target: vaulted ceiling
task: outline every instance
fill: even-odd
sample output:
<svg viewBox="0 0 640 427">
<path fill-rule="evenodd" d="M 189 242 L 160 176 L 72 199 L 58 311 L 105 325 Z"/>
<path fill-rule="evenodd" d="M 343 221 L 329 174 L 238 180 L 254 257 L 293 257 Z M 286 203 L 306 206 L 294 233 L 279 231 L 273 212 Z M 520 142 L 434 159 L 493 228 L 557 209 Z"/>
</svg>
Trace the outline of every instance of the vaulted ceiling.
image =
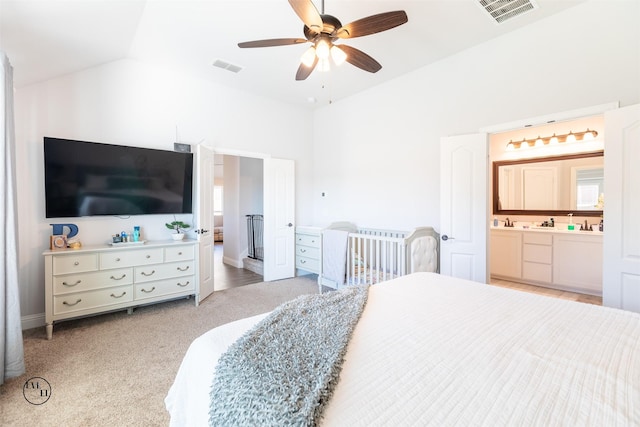
<svg viewBox="0 0 640 427">
<path fill-rule="evenodd" d="M 406 10 L 408 22 L 389 31 L 343 41 L 349 45 L 369 54 L 383 66 L 375 75 L 346 63 L 327 72 L 314 71 L 305 81 L 295 81 L 295 74 L 307 44 L 251 49 L 238 49 L 238 42 L 275 38 L 303 38 L 303 24 L 287 0 L 211 0 L 205 1 L 177 0 L 72 0 L 20 0 L 14 1 L 0 0 L 0 49 L 6 52 L 14 68 L 14 84 L 19 87 L 123 58 L 145 61 L 263 96 L 306 107 L 339 100 L 569 8 L 586 0 L 532 0 L 535 9 L 499 24 L 480 6 L 481 2 L 502 6 L 527 0 L 369 0 L 326 0 L 325 13 L 335 16 L 345 24 L 378 13 L 396 10 Z M 242 68 L 236 73 L 213 66 L 217 60 Z M 323 2 L 316 0 L 315 7 L 322 12 Z"/>
</svg>

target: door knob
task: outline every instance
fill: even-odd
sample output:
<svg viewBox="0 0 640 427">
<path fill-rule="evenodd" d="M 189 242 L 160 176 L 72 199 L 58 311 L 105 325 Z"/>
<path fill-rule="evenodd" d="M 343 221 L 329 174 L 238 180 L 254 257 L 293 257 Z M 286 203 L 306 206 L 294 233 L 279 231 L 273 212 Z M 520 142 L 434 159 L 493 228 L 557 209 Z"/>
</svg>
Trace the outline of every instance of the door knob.
<svg viewBox="0 0 640 427">
<path fill-rule="evenodd" d="M 294 225 L 292 223 L 288 223 L 287 225 L 288 227 L 292 227 Z"/>
<path fill-rule="evenodd" d="M 441 239 L 444 241 L 446 241 L 450 239 L 455 239 L 455 238 L 447 236 L 448 235 L 442 235 Z"/>
</svg>

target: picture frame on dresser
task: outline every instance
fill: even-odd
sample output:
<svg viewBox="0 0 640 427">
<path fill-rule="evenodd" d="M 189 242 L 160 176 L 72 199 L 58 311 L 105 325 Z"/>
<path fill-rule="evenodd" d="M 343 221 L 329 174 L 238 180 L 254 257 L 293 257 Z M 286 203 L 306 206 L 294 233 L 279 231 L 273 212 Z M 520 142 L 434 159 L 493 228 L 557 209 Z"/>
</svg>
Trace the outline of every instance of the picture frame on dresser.
<svg viewBox="0 0 640 427">
<path fill-rule="evenodd" d="M 51 235 L 50 238 L 50 250 L 54 251 L 65 250 L 67 249 L 67 236 L 65 235 Z"/>
</svg>

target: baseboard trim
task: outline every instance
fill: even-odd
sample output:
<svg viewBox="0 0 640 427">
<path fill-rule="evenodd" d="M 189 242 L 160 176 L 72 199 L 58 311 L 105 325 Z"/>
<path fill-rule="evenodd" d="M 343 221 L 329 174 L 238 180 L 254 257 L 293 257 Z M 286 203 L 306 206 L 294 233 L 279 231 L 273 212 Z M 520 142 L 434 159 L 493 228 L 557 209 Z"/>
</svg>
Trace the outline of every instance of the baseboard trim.
<svg viewBox="0 0 640 427">
<path fill-rule="evenodd" d="M 45 326 L 46 322 L 45 317 L 45 313 L 39 313 L 37 314 L 26 315 L 21 317 L 21 322 L 22 330 L 32 329 L 35 328 Z"/>
<path fill-rule="evenodd" d="M 237 260 L 227 257 L 223 257 L 223 263 L 234 267 L 237 268 L 243 268 L 243 264 L 242 260 Z"/>
</svg>

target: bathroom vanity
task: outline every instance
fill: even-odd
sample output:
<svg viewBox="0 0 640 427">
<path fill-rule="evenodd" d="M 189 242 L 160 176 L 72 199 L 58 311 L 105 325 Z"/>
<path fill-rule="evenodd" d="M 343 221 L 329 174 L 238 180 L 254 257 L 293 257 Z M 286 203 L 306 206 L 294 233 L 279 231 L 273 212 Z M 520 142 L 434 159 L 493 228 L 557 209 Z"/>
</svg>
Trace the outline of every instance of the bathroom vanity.
<svg viewBox="0 0 640 427">
<path fill-rule="evenodd" d="M 555 227 L 525 228 L 520 227 L 492 227 L 490 243 L 490 265 L 491 277 L 564 290 L 600 296 L 602 295 L 602 264 L 603 254 L 602 249 L 603 233 L 598 231 L 567 230 L 566 227 Z"/>
</svg>

